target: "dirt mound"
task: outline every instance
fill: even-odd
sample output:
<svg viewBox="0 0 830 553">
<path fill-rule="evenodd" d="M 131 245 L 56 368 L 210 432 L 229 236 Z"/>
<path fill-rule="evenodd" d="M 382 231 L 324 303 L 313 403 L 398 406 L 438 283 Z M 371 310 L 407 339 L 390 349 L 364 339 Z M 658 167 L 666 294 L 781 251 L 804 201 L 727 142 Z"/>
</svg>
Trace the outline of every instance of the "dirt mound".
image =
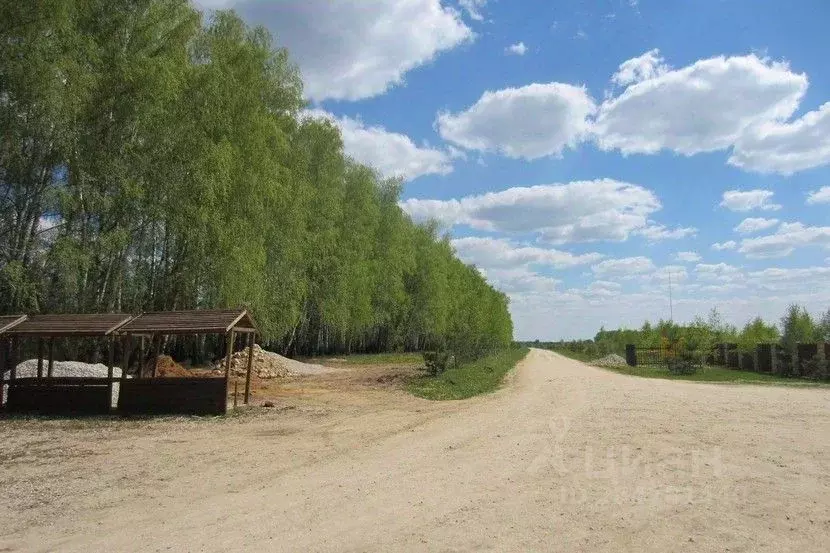
<svg viewBox="0 0 830 553">
<path fill-rule="evenodd" d="M 251 373 L 263 379 L 280 378 L 295 375 L 319 374 L 336 370 L 323 366 L 303 363 L 263 349 L 258 344 L 254 344 L 254 361 Z M 247 370 L 248 356 L 248 349 L 246 348 L 232 355 L 231 374 L 238 377 L 245 376 Z M 224 360 L 220 360 L 215 366 L 216 370 L 224 371 Z"/>
<path fill-rule="evenodd" d="M 602 367 L 615 368 L 624 368 L 628 366 L 626 360 L 622 357 L 616 354 L 610 354 L 598 359 L 591 361 L 591 364 Z"/>
<path fill-rule="evenodd" d="M 192 376 L 190 371 L 189 371 L 176 362 L 169 355 L 159 355 L 156 360 L 156 377 L 187 377 Z"/>
</svg>

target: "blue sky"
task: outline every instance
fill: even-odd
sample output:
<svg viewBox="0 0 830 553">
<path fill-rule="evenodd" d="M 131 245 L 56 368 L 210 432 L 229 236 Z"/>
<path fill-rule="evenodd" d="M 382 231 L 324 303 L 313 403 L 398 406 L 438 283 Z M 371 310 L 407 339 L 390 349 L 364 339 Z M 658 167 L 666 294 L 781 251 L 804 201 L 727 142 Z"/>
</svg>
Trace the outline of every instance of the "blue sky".
<svg viewBox="0 0 830 553">
<path fill-rule="evenodd" d="M 416 219 L 439 219 L 463 260 L 476 264 L 492 283 L 509 294 L 517 338 L 549 339 L 592 336 L 600 327 L 639 326 L 643 320 L 669 317 L 668 287 L 671 279 L 675 321 L 686 321 L 717 307 L 728 321 L 741 325 L 756 314 L 777 321 L 788 303 L 799 302 L 816 314 L 830 307 L 830 77 L 824 54 L 830 50 L 830 2 L 805 0 L 787 3 L 749 0 L 562 0 L 557 2 L 490 0 L 201 0 L 204 9 L 234 7 L 249 23 L 267 26 L 300 66 L 310 104 L 307 116 L 328 118 L 341 127 L 347 153 L 387 175 L 400 175 L 406 182 L 401 206 Z"/>
</svg>

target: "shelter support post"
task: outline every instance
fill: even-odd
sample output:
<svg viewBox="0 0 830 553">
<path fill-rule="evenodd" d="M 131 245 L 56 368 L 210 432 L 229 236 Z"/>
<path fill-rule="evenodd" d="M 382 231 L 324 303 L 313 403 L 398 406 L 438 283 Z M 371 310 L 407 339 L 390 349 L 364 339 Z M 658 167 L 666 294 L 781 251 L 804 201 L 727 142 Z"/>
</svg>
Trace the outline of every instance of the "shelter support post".
<svg viewBox="0 0 830 553">
<path fill-rule="evenodd" d="M 47 377 L 50 378 L 53 376 L 54 362 L 54 344 L 55 338 L 50 336 L 49 343 L 48 362 L 47 373 Z"/>
<path fill-rule="evenodd" d="M 157 374 L 157 369 L 158 359 L 161 353 L 161 349 L 162 335 L 154 335 L 154 346 L 152 364 L 152 370 L 151 374 L 152 378 L 155 378 Z"/>
<path fill-rule="evenodd" d="M 43 377 L 43 372 L 44 350 L 44 342 L 42 337 L 38 337 L 38 357 L 37 372 L 37 376 L 39 379 Z"/>
<path fill-rule="evenodd" d="M 225 368 L 225 388 L 227 394 L 227 390 L 229 382 L 230 370 L 232 359 L 235 335 L 234 331 L 230 331 L 227 335 L 226 351 Z"/>
<path fill-rule="evenodd" d="M 140 351 L 139 356 L 140 354 L 138 377 L 140 378 L 144 377 L 145 365 L 145 337 L 141 335 L 140 346 Z"/>
<path fill-rule="evenodd" d="M 112 397 L 114 384 L 114 360 L 115 338 L 111 336 L 109 339 L 108 348 L 108 398 L 110 398 L 110 402 L 112 401 Z"/>
<path fill-rule="evenodd" d="M 123 368 L 122 366 L 121 381 L 125 380 L 130 366 L 130 361 L 132 345 L 132 338 L 129 334 L 124 337 L 122 361 Z"/>
<path fill-rule="evenodd" d="M 250 394 L 250 385 L 254 354 L 255 333 L 248 333 L 248 358 L 246 374 L 245 393 L 244 402 L 246 406 L 249 402 Z"/>
<path fill-rule="evenodd" d="M 10 339 L 9 355 L 10 375 L 10 380 L 15 379 L 16 377 L 16 368 L 19 361 L 19 339 L 15 337 Z"/>
</svg>

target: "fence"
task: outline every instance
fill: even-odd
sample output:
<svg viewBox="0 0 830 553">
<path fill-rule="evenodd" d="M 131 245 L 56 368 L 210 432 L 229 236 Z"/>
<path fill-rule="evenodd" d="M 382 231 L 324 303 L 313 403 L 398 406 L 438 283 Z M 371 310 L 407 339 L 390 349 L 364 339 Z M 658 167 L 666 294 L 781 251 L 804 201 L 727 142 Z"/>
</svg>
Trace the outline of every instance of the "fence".
<svg viewBox="0 0 830 553">
<path fill-rule="evenodd" d="M 711 364 L 712 356 L 709 352 L 685 350 L 681 351 L 676 348 L 667 347 L 647 348 L 636 347 L 635 345 L 626 345 L 626 360 L 628 365 L 633 366 L 667 366 L 670 362 L 681 359 L 690 361 L 696 364 L 702 364 L 708 362 Z"/>
<path fill-rule="evenodd" d="M 794 350 L 788 350 L 778 344 L 759 344 L 749 350 L 740 350 L 737 344 L 721 343 L 714 346 L 711 351 L 679 351 L 670 347 L 654 348 L 641 348 L 631 344 L 626 346 L 626 361 L 629 366 L 668 366 L 672 360 L 682 358 L 696 363 L 727 367 L 740 370 L 794 377 L 804 377 L 814 379 L 830 379 L 830 343 L 816 343 L 798 344 Z"/>
</svg>

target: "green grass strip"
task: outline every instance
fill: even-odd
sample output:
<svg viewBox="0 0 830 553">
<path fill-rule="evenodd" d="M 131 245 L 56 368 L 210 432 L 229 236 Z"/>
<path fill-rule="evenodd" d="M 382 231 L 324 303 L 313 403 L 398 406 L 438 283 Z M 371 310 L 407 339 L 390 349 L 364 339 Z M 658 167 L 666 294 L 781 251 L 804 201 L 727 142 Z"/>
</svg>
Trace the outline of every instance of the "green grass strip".
<svg viewBox="0 0 830 553">
<path fill-rule="evenodd" d="M 740 383 L 755 384 L 768 384 L 801 387 L 829 387 L 828 383 L 805 380 L 739 370 L 716 366 L 705 366 L 699 369 L 695 374 L 687 375 L 672 375 L 665 366 L 645 365 L 639 365 L 635 367 L 616 368 L 606 367 L 598 367 L 604 369 L 623 374 L 647 378 L 652 378 L 706 382 Z M 591 360 L 584 354 L 576 353 L 565 350 L 555 351 L 570 358 L 590 364 Z"/>
<path fill-rule="evenodd" d="M 435 400 L 453 400 L 464 399 L 494 391 L 499 388 L 506 373 L 516 366 L 529 352 L 529 348 L 514 348 L 501 351 L 473 362 L 463 364 L 456 368 L 450 369 L 435 377 L 425 376 L 414 379 L 407 386 L 408 391 L 418 397 Z"/>
</svg>

